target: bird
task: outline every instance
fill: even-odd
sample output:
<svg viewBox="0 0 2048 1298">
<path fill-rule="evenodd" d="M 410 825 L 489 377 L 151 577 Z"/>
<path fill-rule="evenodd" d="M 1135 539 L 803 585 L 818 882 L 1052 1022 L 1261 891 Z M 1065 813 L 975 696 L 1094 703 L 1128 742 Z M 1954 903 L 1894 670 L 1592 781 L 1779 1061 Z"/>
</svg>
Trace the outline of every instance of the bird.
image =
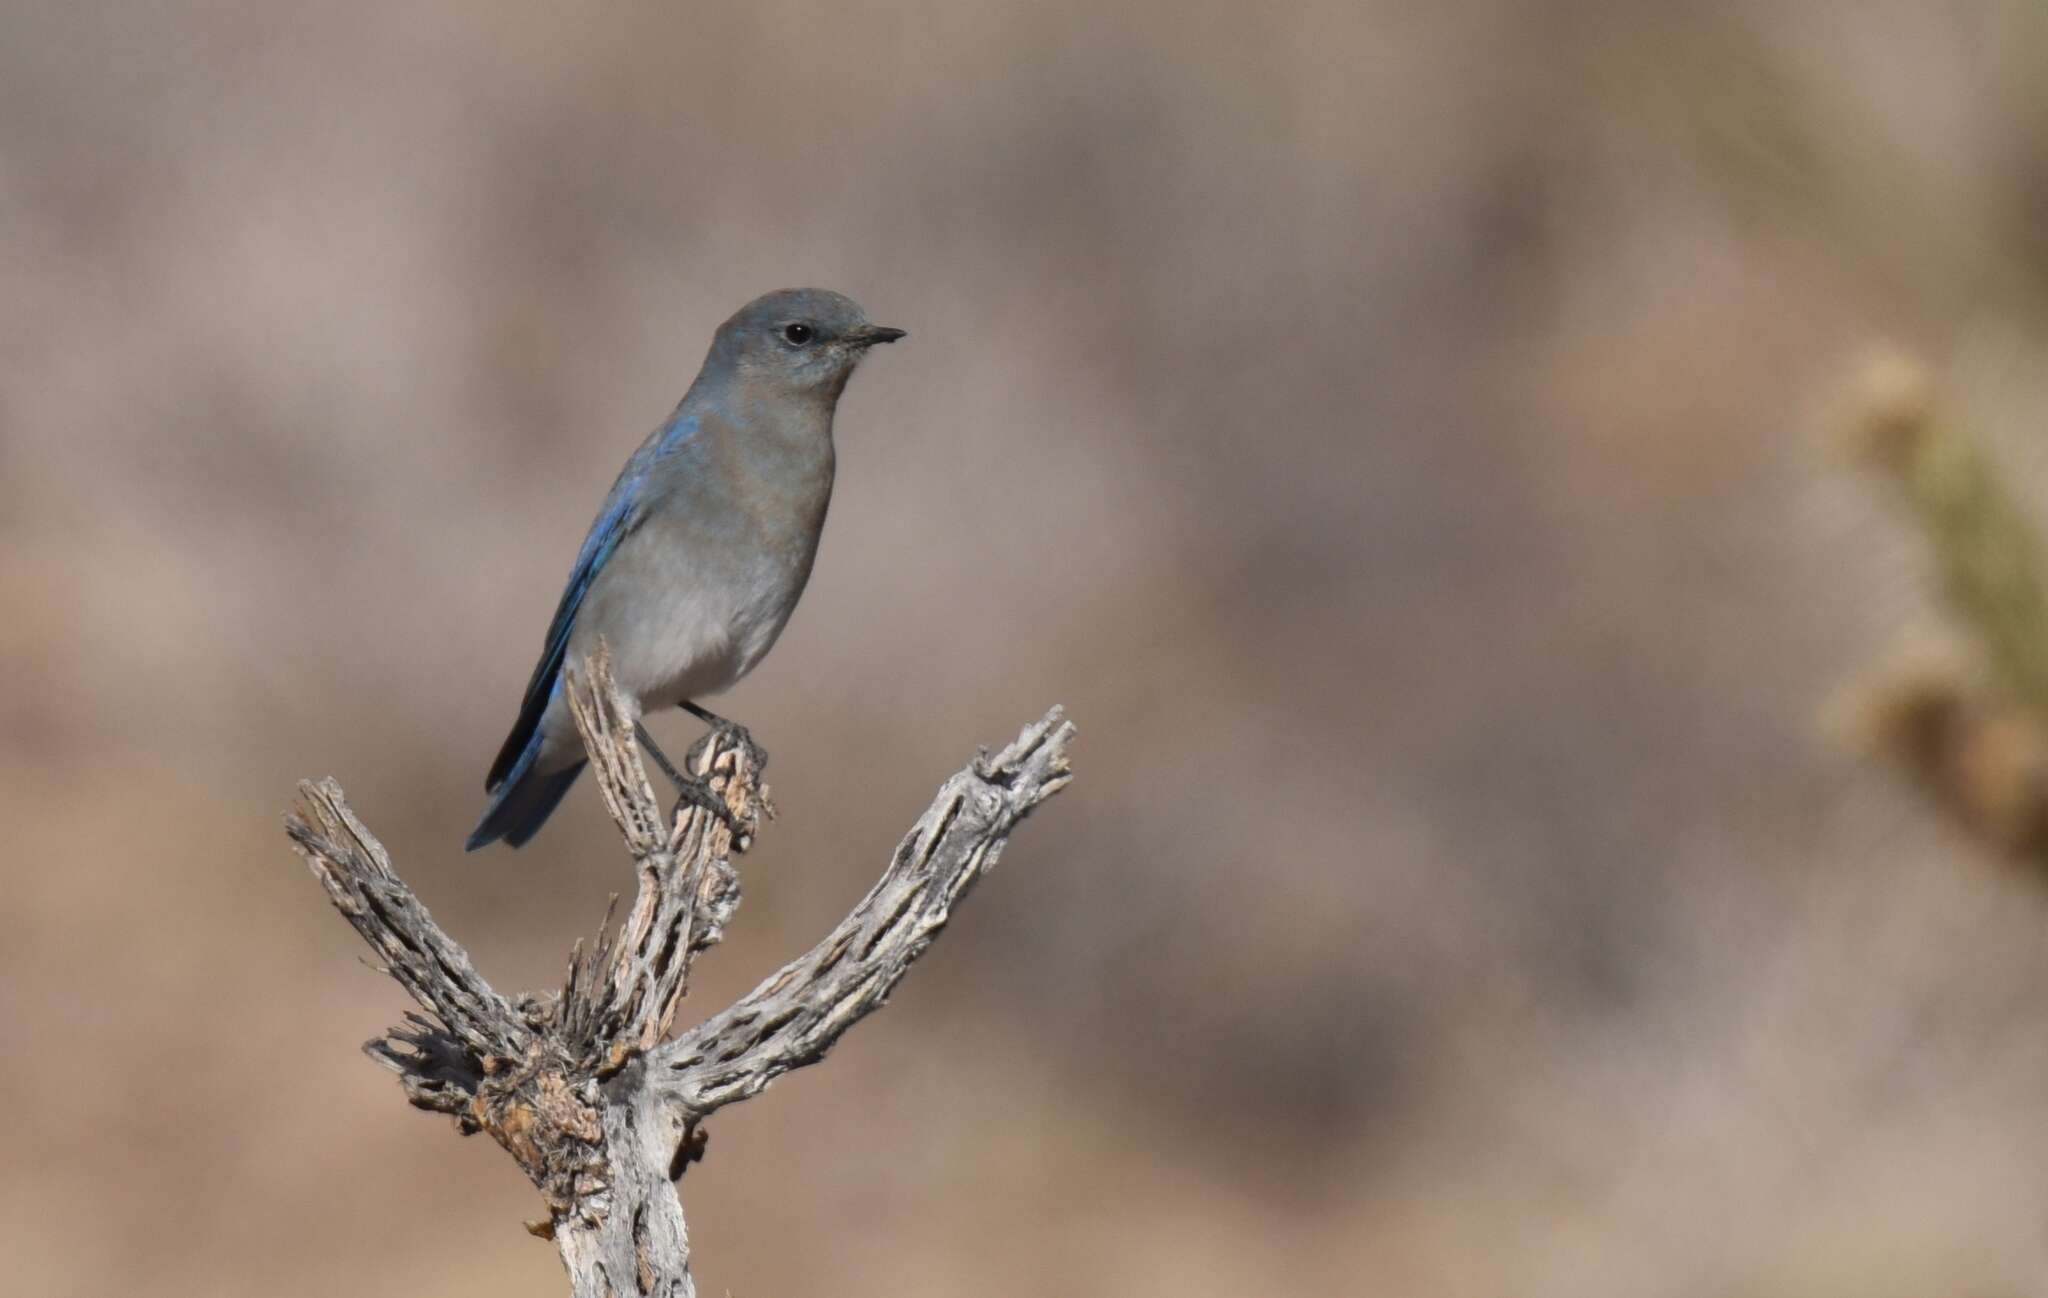
<svg viewBox="0 0 2048 1298">
<path fill-rule="evenodd" d="M 639 717 L 677 705 L 714 724 L 728 724 L 696 702 L 732 687 L 760 663 L 788 623 L 812 570 L 835 479 L 833 415 L 850 378 L 871 347 L 905 338 L 906 330 L 874 324 L 847 295 L 816 288 L 772 291 L 744 305 L 717 329 L 700 371 L 680 402 L 625 463 L 577 553 L 513 725 L 485 779 L 488 804 L 465 846 L 471 852 L 498 840 L 515 849 L 532 840 L 575 781 L 587 759 L 564 697 L 564 674 L 602 642 L 608 646 L 616 680 L 644 746 L 682 790 L 687 783 L 654 745 Z"/>
</svg>

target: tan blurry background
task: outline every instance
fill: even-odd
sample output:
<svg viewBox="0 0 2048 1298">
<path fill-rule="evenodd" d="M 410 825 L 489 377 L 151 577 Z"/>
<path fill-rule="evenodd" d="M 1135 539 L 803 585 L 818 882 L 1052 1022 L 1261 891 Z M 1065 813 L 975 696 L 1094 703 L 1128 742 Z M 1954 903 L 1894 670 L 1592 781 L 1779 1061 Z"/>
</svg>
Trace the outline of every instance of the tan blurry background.
<svg viewBox="0 0 2048 1298">
<path fill-rule="evenodd" d="M 1815 720 L 1830 689 L 1928 609 L 1923 559 L 1880 495 L 1817 446 L 1815 418 L 1849 358 L 1882 336 L 1934 358 L 2023 470 L 2048 426 L 2048 21 L 2033 4 L 1314 0 L 1272 5 L 1067 3 L 74 5 L 13 0 L 0 10 L 0 1087 L 0 1290 L 27 1294 L 556 1294 L 554 1254 L 518 1229 L 538 1200 L 500 1151 L 413 1111 L 356 1048 L 401 1009 L 285 846 L 277 817 L 299 776 L 335 774 L 437 913 L 504 989 L 546 985 L 626 875 L 587 784 L 526 852 L 459 851 L 575 545 L 620 460 L 682 392 L 718 319 L 771 286 L 840 287 L 913 336 L 866 367 L 840 409 L 840 487 L 811 591 L 778 650 L 725 704 L 769 745 L 782 816 L 747 862 L 747 906 L 694 996 L 708 1012 L 811 940 L 858 896 L 938 779 L 1057 700 L 1080 721 L 1079 781 L 1030 825 L 893 1006 L 820 1067 L 723 1116 L 684 1190 L 707 1294 L 2027 1295 L 2048 1293 L 2048 888 L 1955 833 L 1887 773 L 1828 746 Z"/>
</svg>

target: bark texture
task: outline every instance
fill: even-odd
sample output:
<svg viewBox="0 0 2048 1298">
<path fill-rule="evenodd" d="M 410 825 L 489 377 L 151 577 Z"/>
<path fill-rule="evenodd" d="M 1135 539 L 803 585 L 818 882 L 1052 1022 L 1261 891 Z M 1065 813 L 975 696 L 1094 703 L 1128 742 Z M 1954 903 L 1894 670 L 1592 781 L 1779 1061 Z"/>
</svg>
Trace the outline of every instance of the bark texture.
<svg viewBox="0 0 2048 1298">
<path fill-rule="evenodd" d="M 819 1061 L 853 1024 L 877 1009 L 949 919 L 953 905 L 991 868 L 1017 822 L 1070 780 L 1066 749 L 1074 730 L 1056 708 L 997 754 L 984 753 L 947 782 L 901 843 L 875 887 L 828 936 L 733 1005 L 670 1040 L 695 957 L 720 940 L 741 899 L 734 857 L 745 851 L 770 809 L 760 774 L 765 758 L 742 731 L 716 729 L 692 749 L 685 766 L 704 780 L 724 815 L 687 798 L 665 816 L 641 761 L 632 722 L 600 649 L 586 679 L 571 676 L 568 693 L 600 793 L 634 862 L 637 890 L 625 917 L 573 951 L 561 991 L 508 999 L 494 990 L 399 877 L 385 848 L 352 812 L 333 780 L 304 783 L 287 832 L 330 898 L 420 1008 L 364 1049 L 395 1074 L 413 1105 L 451 1115 L 462 1134 L 489 1132 L 541 1191 L 547 1214 L 528 1228 L 556 1242 L 577 1298 L 692 1295 L 688 1233 L 674 1181 L 703 1150 L 702 1120 L 726 1104 L 753 1097 L 783 1072 Z"/>
</svg>

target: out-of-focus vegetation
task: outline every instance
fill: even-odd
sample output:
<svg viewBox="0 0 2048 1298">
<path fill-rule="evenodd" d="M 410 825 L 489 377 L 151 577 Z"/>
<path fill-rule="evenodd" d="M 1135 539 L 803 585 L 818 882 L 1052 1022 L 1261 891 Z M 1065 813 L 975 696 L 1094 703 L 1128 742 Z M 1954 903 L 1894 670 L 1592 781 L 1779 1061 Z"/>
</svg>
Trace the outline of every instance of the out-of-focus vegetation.
<svg viewBox="0 0 2048 1298">
<path fill-rule="evenodd" d="M 2038 859 L 2048 853 L 2048 606 L 2037 530 L 1975 440 L 1935 409 L 1928 375 L 1909 358 L 1885 353 L 1871 359 L 1856 386 L 1846 428 L 1851 449 L 1894 481 L 1929 543 L 1947 600 L 1958 616 L 1960 635 L 1941 643 L 1909 643 L 1860 684 L 1848 701 L 1858 737 L 1903 763 L 1934 796 L 2005 847 Z"/>
<path fill-rule="evenodd" d="M 1963 664 L 2002 705 L 2030 697 L 2039 611 L 1954 622 L 1941 558 L 1808 434 L 1848 364 L 1887 337 L 1942 375 L 1939 415 L 2000 467 L 1998 518 L 2041 518 L 2048 416 L 2048 12 L 2032 3 L 1549 0 L 661 5 L 0 5 L 0 979 L 0 1090 L 28 1114 L 0 1161 L 0 1248 L 10 1286 L 42 1294 L 556 1294 L 555 1260 L 519 1230 L 533 1196 L 495 1150 L 455 1144 L 352 1050 L 398 1008 L 287 852 L 276 817 L 299 776 L 337 775 L 431 906 L 501 987 L 542 986 L 624 877 L 599 808 L 580 794 L 526 853 L 459 851 L 575 543 L 622 457 L 679 396 L 719 318 L 771 285 L 840 287 L 912 336 L 859 375 L 842 408 L 840 488 L 811 590 L 773 658 L 722 706 L 764 740 L 780 815 L 749 859 L 742 924 L 696 977 L 699 1004 L 721 1005 L 846 911 L 938 776 L 1056 700 L 1082 725 L 1082 780 L 1034 824 L 893 1009 L 822 1069 L 725 1118 L 685 1188 L 706 1293 L 985 1294 L 1849 1295 L 2032 1294 L 2048 1271 L 2048 897 L 1890 772 L 1816 739 L 1820 701 L 1919 626 L 1965 627 Z M 894 743 L 846 778 L 855 737 Z"/>
</svg>

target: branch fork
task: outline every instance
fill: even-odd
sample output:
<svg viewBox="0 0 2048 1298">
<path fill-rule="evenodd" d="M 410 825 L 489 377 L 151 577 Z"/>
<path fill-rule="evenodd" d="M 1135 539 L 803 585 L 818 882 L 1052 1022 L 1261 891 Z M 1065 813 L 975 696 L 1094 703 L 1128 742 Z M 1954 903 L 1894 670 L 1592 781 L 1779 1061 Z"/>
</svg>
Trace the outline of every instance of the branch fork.
<svg viewBox="0 0 2048 1298">
<path fill-rule="evenodd" d="M 723 816 L 686 798 L 664 815 L 641 759 L 630 708 L 618 692 L 603 646 L 565 684 L 601 796 L 635 864 L 636 892 L 623 920 L 612 926 L 616 897 L 595 940 L 576 944 L 560 991 L 509 1000 L 494 990 L 399 877 L 388 852 L 355 815 L 334 780 L 302 783 L 287 832 L 333 903 L 420 1008 L 363 1049 L 396 1075 L 411 1104 L 452 1116 L 460 1133 L 489 1132 L 540 1189 L 548 1216 L 528 1228 L 557 1242 L 577 1296 L 692 1295 L 687 1233 L 673 1181 L 703 1150 L 703 1120 L 724 1106 L 757 1095 L 783 1073 L 821 1060 L 847 1030 L 879 1007 L 950 918 L 951 909 L 993 865 L 1018 821 L 1071 780 L 1066 750 L 1074 729 L 1056 708 L 997 754 L 984 753 L 944 784 L 866 897 L 822 941 L 728 1008 L 670 1039 L 696 957 L 721 939 L 741 900 L 736 858 L 771 814 L 759 751 L 740 731 L 715 727 L 684 761 L 726 811 Z"/>
</svg>

